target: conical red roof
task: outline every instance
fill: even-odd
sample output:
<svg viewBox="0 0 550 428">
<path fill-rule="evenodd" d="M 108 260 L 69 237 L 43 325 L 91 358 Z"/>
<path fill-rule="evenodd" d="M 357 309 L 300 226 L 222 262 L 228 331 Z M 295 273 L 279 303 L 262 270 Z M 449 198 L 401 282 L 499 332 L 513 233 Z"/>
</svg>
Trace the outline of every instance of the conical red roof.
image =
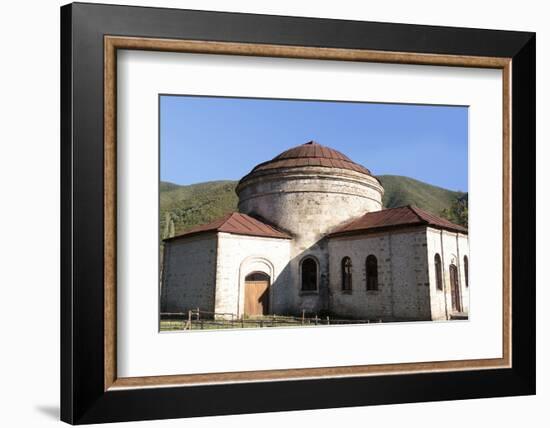
<svg viewBox="0 0 550 428">
<path fill-rule="evenodd" d="M 292 148 L 283 152 L 271 160 L 260 164 L 255 167 L 248 176 L 256 172 L 266 171 L 275 169 L 310 166 L 316 166 L 346 169 L 366 174 L 371 175 L 370 171 L 366 168 L 356 163 L 340 152 L 312 141 Z"/>
</svg>

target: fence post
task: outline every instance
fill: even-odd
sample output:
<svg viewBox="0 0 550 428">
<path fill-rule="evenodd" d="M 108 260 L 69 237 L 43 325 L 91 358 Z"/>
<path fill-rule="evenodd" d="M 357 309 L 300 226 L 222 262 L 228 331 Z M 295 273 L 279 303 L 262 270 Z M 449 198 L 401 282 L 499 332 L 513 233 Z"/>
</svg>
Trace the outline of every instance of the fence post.
<svg viewBox="0 0 550 428">
<path fill-rule="evenodd" d="M 305 318 L 305 309 L 302 309 L 302 325 L 304 324 Z"/>
<path fill-rule="evenodd" d="M 327 325 L 330 325 L 330 321 L 329 316 L 326 317 L 327 323 Z"/>
<path fill-rule="evenodd" d="M 200 320 L 200 311 L 198 307 L 196 308 L 197 316 L 197 321 Z"/>
<path fill-rule="evenodd" d="M 188 318 L 189 330 L 193 329 L 192 328 L 192 310 L 188 310 Z"/>
<path fill-rule="evenodd" d="M 318 325 L 318 318 L 316 314 L 315 316 L 315 320 L 314 318 L 315 325 Z"/>
</svg>

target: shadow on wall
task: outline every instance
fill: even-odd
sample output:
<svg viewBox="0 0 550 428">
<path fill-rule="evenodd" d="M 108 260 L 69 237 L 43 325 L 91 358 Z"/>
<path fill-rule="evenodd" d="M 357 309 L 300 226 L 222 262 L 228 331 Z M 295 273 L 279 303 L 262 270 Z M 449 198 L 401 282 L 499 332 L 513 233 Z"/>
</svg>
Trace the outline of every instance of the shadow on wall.
<svg viewBox="0 0 550 428">
<path fill-rule="evenodd" d="M 285 266 L 271 286 L 271 298 L 270 313 L 278 315 L 302 316 L 303 310 L 308 315 L 330 313 L 329 302 L 330 291 L 329 282 L 329 275 L 328 240 L 323 238 L 293 257 Z M 316 270 L 313 278 L 304 278 L 308 284 L 314 283 L 314 287 L 308 287 L 302 288 L 302 271 L 301 264 L 308 259 L 314 260 Z"/>
</svg>

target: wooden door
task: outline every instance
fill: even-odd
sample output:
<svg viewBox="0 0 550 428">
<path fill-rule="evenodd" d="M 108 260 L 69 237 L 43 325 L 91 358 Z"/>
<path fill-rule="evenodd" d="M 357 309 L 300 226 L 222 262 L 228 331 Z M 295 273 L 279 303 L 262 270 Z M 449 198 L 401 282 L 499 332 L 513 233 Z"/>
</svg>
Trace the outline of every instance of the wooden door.
<svg viewBox="0 0 550 428">
<path fill-rule="evenodd" d="M 269 287 L 270 279 L 268 275 L 261 273 L 254 273 L 247 276 L 245 280 L 245 297 L 244 314 L 250 316 L 268 315 L 269 311 Z"/>
<path fill-rule="evenodd" d="M 453 311 L 457 312 L 461 312 L 460 291 L 458 277 L 458 271 L 456 265 L 452 264 L 450 266 L 450 279 L 451 287 L 452 307 Z"/>
</svg>

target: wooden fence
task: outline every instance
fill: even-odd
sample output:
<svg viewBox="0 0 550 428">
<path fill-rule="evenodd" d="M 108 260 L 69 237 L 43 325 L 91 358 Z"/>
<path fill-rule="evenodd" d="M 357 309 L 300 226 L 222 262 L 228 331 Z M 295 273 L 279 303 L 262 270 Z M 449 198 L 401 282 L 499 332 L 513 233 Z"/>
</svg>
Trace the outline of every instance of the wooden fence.
<svg viewBox="0 0 550 428">
<path fill-rule="evenodd" d="M 342 319 L 332 318 L 329 316 L 319 317 L 318 315 L 308 316 L 303 312 L 301 317 L 274 315 L 269 315 L 253 317 L 244 317 L 238 318 L 234 313 L 220 313 L 204 311 L 197 308 L 184 313 L 161 313 L 161 330 L 194 330 L 217 329 L 252 328 L 279 327 L 316 326 L 327 325 L 344 325 L 377 323 L 382 322 L 380 319 L 372 320 Z"/>
</svg>

